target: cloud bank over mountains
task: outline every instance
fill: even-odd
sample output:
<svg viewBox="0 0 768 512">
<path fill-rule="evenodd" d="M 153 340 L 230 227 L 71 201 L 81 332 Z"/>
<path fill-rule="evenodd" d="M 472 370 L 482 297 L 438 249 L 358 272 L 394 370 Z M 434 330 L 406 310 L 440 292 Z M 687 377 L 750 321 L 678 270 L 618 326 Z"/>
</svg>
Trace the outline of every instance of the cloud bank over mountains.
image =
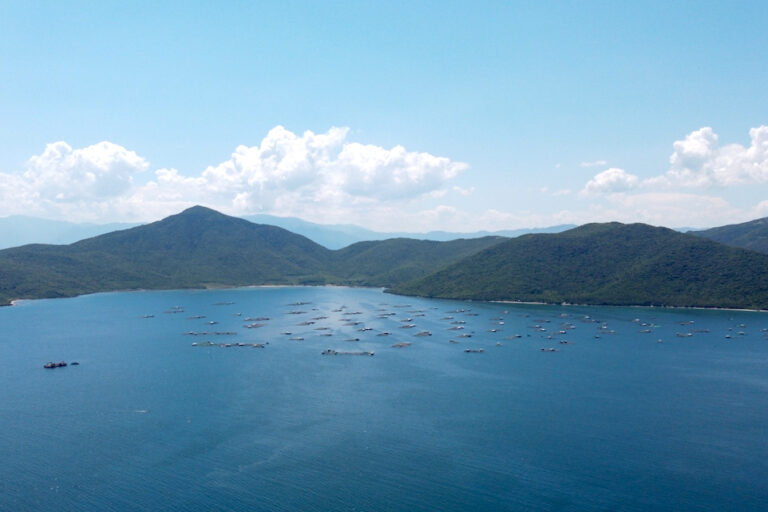
<svg viewBox="0 0 768 512">
<path fill-rule="evenodd" d="M 658 190 L 676 188 L 698 189 L 710 187 L 727 187 L 737 185 L 755 183 L 760 184 L 768 182 L 768 125 L 750 129 L 750 143 L 748 147 L 738 144 L 719 145 L 719 136 L 709 127 L 704 127 L 689 134 L 682 140 L 675 141 L 673 145 L 674 150 L 669 159 L 669 169 L 665 174 L 642 179 L 619 168 L 611 168 L 597 174 L 587 183 L 582 191 L 582 195 L 589 195 L 619 192 L 635 189 Z"/>
<path fill-rule="evenodd" d="M 328 132 L 316 134 L 310 131 L 299 135 L 277 125 L 255 146 L 238 146 L 228 160 L 208 167 L 196 176 L 185 176 L 175 169 L 157 169 L 152 177 L 140 184 L 136 178 L 149 168 L 148 162 L 133 151 L 107 141 L 81 149 L 73 149 L 63 141 L 49 144 L 42 154 L 30 158 L 23 172 L 0 174 L 0 197 L 4 206 L 1 215 L 20 214 L 71 218 L 94 221 L 104 217 L 121 220 L 149 220 L 172 213 L 193 204 L 204 204 L 235 215 L 264 212 L 305 217 L 328 218 L 329 211 L 333 221 L 363 219 L 372 212 L 381 215 L 398 211 L 396 206 L 429 195 L 443 195 L 452 189 L 448 182 L 468 168 L 467 164 L 422 152 L 409 151 L 400 145 L 389 149 L 378 146 L 348 141 L 349 128 L 331 128 Z"/>
<path fill-rule="evenodd" d="M 459 186 L 455 179 L 470 168 L 468 164 L 423 152 L 410 151 L 399 145 L 390 149 L 349 140 L 350 128 L 334 127 L 323 133 L 295 133 L 277 125 L 256 146 L 239 145 L 228 159 L 189 177 L 170 167 L 150 171 L 150 163 L 134 151 L 107 141 L 76 150 L 64 142 L 49 143 L 41 154 L 31 157 L 21 171 L 0 174 L 0 215 L 22 214 L 42 217 L 97 222 L 154 220 L 198 203 L 235 215 L 259 213 L 299 217 L 321 223 L 356 223 L 373 229 L 422 231 L 441 229 L 473 231 L 614 220 L 678 226 L 691 225 L 696 218 L 701 226 L 746 220 L 768 214 L 768 200 L 753 206 L 733 206 L 720 195 L 728 187 L 768 183 L 768 125 L 750 129 L 750 145 L 722 144 L 712 128 L 704 127 L 675 142 L 666 172 L 645 178 L 614 166 L 595 174 L 578 194 L 558 193 L 559 209 L 551 212 L 516 211 L 511 198 L 507 209 L 479 201 L 481 212 L 458 206 L 464 197 L 483 195 L 481 188 Z M 605 160 L 573 164 L 582 168 L 606 166 Z M 542 190 L 563 190 L 560 183 L 542 183 Z M 512 192 L 513 183 L 502 184 Z"/>
</svg>

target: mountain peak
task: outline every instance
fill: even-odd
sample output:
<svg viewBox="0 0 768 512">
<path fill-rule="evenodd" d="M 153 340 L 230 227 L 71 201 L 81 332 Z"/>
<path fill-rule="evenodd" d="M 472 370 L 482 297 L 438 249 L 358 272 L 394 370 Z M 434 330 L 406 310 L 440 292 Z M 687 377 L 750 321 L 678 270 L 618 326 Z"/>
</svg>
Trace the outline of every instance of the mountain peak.
<svg viewBox="0 0 768 512">
<path fill-rule="evenodd" d="M 221 212 L 201 205 L 195 205 L 184 210 L 175 216 L 199 216 L 203 215 L 205 216 L 218 215 L 225 216 Z"/>
</svg>

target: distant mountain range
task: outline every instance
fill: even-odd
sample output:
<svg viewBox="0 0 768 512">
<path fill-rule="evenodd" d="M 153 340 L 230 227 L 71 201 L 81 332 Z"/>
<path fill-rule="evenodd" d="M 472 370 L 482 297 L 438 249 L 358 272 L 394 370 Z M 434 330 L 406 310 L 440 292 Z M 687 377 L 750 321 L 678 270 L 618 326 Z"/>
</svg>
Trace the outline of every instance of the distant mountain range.
<svg viewBox="0 0 768 512">
<path fill-rule="evenodd" d="M 505 230 L 490 232 L 485 231 L 465 233 L 459 232 L 434 231 L 423 233 L 395 232 L 378 232 L 350 224 L 327 225 L 314 223 L 291 217 L 281 217 L 263 214 L 242 217 L 255 223 L 276 226 L 304 236 L 329 249 L 339 249 L 357 242 L 389 239 L 394 238 L 409 238 L 423 240 L 446 241 L 464 238 L 480 238 L 488 236 L 513 237 L 529 233 L 549 233 L 559 232 L 576 227 L 573 225 L 563 225 L 540 228 Z M 0 217 L 0 249 L 10 248 L 32 243 L 49 244 L 70 244 L 86 238 L 92 237 L 118 230 L 138 226 L 138 223 L 108 224 L 76 223 L 23 216 Z"/>
<path fill-rule="evenodd" d="M 463 299 L 538 301 L 595 304 L 723 307 L 768 309 L 768 255 L 723 244 L 697 236 L 640 224 L 591 224 L 558 233 L 523 235 L 513 239 L 493 236 L 439 242 L 401 238 L 360 242 L 332 251 L 306 237 L 272 225 L 257 224 L 244 219 L 227 216 L 204 207 L 194 207 L 160 221 L 104 234 L 67 245 L 33 244 L 0 250 L 0 305 L 19 298 L 63 297 L 109 290 L 192 288 L 268 284 L 337 284 L 387 287 L 394 293 Z"/>
<path fill-rule="evenodd" d="M 136 226 L 139 224 L 119 223 L 102 224 L 86 223 L 76 223 L 58 220 L 45 219 L 18 215 L 0 218 L 0 249 L 19 246 L 32 243 L 61 244 L 69 244 L 83 239 L 118 230 Z"/>
<path fill-rule="evenodd" d="M 421 240 L 444 241 L 492 236 L 509 238 L 531 233 L 558 233 L 577 226 L 574 225 L 560 225 L 541 228 L 534 228 L 511 230 L 464 232 L 433 231 L 420 233 L 416 232 L 379 232 L 349 224 L 338 224 L 332 225 L 318 224 L 291 217 L 280 217 L 262 214 L 243 217 L 254 222 L 278 226 L 306 237 L 330 249 L 339 249 L 357 242 L 366 241 L 382 240 L 396 238 L 408 238 Z"/>
</svg>

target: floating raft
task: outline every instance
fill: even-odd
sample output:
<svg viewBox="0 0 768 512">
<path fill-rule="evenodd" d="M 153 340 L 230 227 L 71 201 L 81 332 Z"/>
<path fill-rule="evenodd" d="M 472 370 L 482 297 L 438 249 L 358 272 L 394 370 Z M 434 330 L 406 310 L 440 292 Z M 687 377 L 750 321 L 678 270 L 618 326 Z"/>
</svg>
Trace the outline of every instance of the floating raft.
<svg viewBox="0 0 768 512">
<path fill-rule="evenodd" d="M 339 351 L 331 349 L 327 349 L 322 352 L 322 355 L 350 355 L 369 356 L 373 356 L 375 352 L 369 351 L 361 351 L 357 352 L 349 351 Z"/>
</svg>

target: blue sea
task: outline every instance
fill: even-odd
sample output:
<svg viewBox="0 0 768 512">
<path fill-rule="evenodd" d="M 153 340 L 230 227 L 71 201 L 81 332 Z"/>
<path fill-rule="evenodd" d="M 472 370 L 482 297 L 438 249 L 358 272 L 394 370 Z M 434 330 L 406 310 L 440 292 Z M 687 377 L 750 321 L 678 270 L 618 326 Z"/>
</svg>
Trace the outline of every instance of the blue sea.
<svg viewBox="0 0 768 512">
<path fill-rule="evenodd" d="M 528 305 L 429 300 L 389 295 L 375 289 L 290 287 L 187 291 L 121 292 L 52 300 L 24 301 L 0 311 L 0 511 L 366 511 L 603 510 L 607 511 L 768 510 L 768 315 L 754 312 Z M 67 361 L 67 367 L 43 369 L 48 361 Z"/>
</svg>

